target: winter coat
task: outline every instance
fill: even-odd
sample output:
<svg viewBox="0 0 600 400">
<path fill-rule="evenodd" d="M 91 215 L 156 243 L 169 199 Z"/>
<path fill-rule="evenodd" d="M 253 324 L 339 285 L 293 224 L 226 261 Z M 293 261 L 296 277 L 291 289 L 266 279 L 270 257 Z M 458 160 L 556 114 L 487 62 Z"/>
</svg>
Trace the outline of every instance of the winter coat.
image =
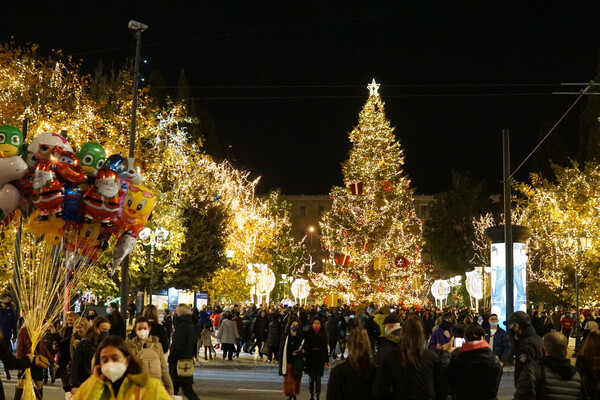
<svg viewBox="0 0 600 400">
<path fill-rule="evenodd" d="M 177 317 L 174 323 L 175 327 L 175 332 L 173 333 L 172 342 L 168 359 L 169 369 L 170 374 L 174 383 L 189 383 L 193 384 L 193 376 L 187 377 L 179 377 L 177 373 L 177 361 L 193 359 L 196 355 L 194 350 L 197 343 L 195 328 L 191 313 Z"/>
<path fill-rule="evenodd" d="M 502 363 L 506 364 L 509 358 L 512 351 L 512 347 L 510 337 L 506 331 L 498 327 L 494 336 L 493 349 L 492 349 Z M 490 343 L 491 338 L 491 334 L 489 330 L 487 330 L 485 336 L 486 342 Z"/>
<path fill-rule="evenodd" d="M 391 399 L 416 400 L 440 400 L 445 398 L 445 394 L 442 389 L 443 385 L 443 371 L 440 364 L 438 355 L 432 351 L 426 349 L 420 370 L 407 366 L 402 359 L 401 351 L 397 350 L 388 354 L 381 365 L 377 370 L 373 387 L 375 399 L 387 400 Z"/>
<path fill-rule="evenodd" d="M 113 311 L 107 316 L 111 324 L 111 327 L 109 333 L 111 335 L 115 335 L 120 336 L 124 341 L 126 338 L 126 327 L 125 322 L 121 314 L 117 311 Z"/>
<path fill-rule="evenodd" d="M 16 355 L 17 358 L 23 358 L 30 354 L 32 345 L 30 337 L 27 328 L 24 327 L 19 330 L 17 341 L 18 340 L 17 344 Z M 40 354 L 48 358 L 48 360 L 53 360 L 53 355 L 48 349 L 44 340 L 41 340 L 36 347 L 35 354 Z M 32 378 L 35 380 L 41 381 L 43 378 L 43 369 L 34 365 L 30 367 Z"/>
<path fill-rule="evenodd" d="M 127 375 L 124 379 L 117 396 L 114 395 L 113 389 L 110 381 L 102 380 L 95 375 L 86 380 L 81 386 L 72 400 L 168 400 L 172 399 L 163 385 L 158 379 L 150 377 L 146 372 L 141 374 Z"/>
<path fill-rule="evenodd" d="M 9 307 L 5 308 L 0 308 L 0 329 L 5 340 L 8 344 L 12 337 L 16 338 L 18 333 L 17 326 L 17 318 L 13 304 L 11 303 Z"/>
<path fill-rule="evenodd" d="M 253 325 L 252 332 L 254 334 L 257 341 L 263 341 L 267 339 L 268 335 L 268 328 L 269 322 L 267 317 L 263 317 L 260 315 L 258 315 L 255 320 Z"/>
<path fill-rule="evenodd" d="M 239 334 L 236 322 L 229 319 L 224 319 L 222 322 L 216 335 L 217 338 L 220 339 L 221 343 L 228 344 L 235 344 L 239 338 Z"/>
<path fill-rule="evenodd" d="M 322 329 L 317 333 L 311 328 L 306 335 L 306 363 L 305 370 L 309 375 L 318 376 L 323 376 L 324 370 L 324 365 L 329 361 L 328 342 L 328 338 L 326 330 Z"/>
<path fill-rule="evenodd" d="M 459 400 L 493 400 L 497 399 L 497 384 L 500 377 L 501 369 L 498 358 L 490 348 L 487 342 L 483 340 L 479 342 L 472 342 L 466 343 L 461 347 L 450 353 L 446 351 L 442 351 L 440 358 L 441 366 L 447 366 L 446 374 L 449 392 L 454 395 L 454 399 Z"/>
<path fill-rule="evenodd" d="M 294 361 L 297 357 L 305 357 L 306 353 L 306 342 L 299 331 L 296 335 L 286 334 L 282 339 L 280 344 L 278 361 L 279 359 L 279 375 L 285 376 L 288 365 L 293 365 Z M 297 354 L 292 354 L 297 351 Z"/>
<path fill-rule="evenodd" d="M 542 340 L 535 332 L 534 328 L 530 325 L 524 329 L 522 333 L 514 336 L 515 364 L 514 376 L 515 384 L 518 383 L 520 374 L 529 364 L 539 360 L 542 355 L 541 349 L 542 347 Z"/>
<path fill-rule="evenodd" d="M 73 327 L 64 327 L 60 332 L 60 339 L 58 343 L 58 352 L 57 363 L 59 368 L 62 369 L 66 368 L 71 361 L 71 348 L 70 350 L 71 341 L 74 331 Z"/>
<path fill-rule="evenodd" d="M 587 360 L 579 355 L 576 362 L 576 366 L 577 370 L 580 375 L 582 382 L 582 400 L 589 400 L 600 399 L 600 382 L 595 376 L 594 372 L 588 364 Z"/>
<path fill-rule="evenodd" d="M 386 356 L 397 349 L 400 338 L 401 329 L 396 329 L 383 337 L 379 348 L 374 360 L 376 366 L 381 366 Z"/>
<path fill-rule="evenodd" d="M 282 326 L 279 320 L 279 316 L 273 317 L 269 325 L 267 341 L 267 346 L 275 352 L 278 351 L 281 339 L 282 333 Z"/>
<path fill-rule="evenodd" d="M 205 328 L 201 333 L 201 340 L 202 346 L 207 347 L 213 346 L 212 345 L 212 341 L 213 333 L 212 328 Z"/>
<path fill-rule="evenodd" d="M 428 348 L 439 355 L 442 351 L 437 349 L 437 344 L 441 344 L 443 345 L 449 342 L 450 340 L 451 339 L 444 334 L 444 330 L 440 327 L 439 327 L 432 333 L 428 346 Z"/>
<path fill-rule="evenodd" d="M 71 370 L 71 385 L 74 389 L 80 387 L 83 382 L 91 376 L 91 368 L 92 362 L 96 348 L 100 341 L 100 338 L 84 338 L 77 346 L 73 354 Z"/>
<path fill-rule="evenodd" d="M 337 342 L 338 336 L 338 323 L 339 323 L 338 319 L 335 315 L 331 315 L 327 321 L 325 326 L 328 334 L 329 340 L 332 341 L 336 340 Z"/>
<path fill-rule="evenodd" d="M 375 368 L 372 366 L 367 375 L 361 375 L 352 367 L 347 360 L 332 369 L 327 386 L 327 400 L 369 400 L 374 399 L 372 391 L 373 383 L 375 375 Z"/>
<path fill-rule="evenodd" d="M 581 378 L 575 367 L 571 365 L 568 359 L 544 356 L 537 362 L 531 363 L 525 367 L 520 376 L 518 381 L 514 398 L 516 400 L 542 399 L 547 400 L 555 399 L 560 400 L 576 400 L 580 399 L 581 391 Z"/>
<path fill-rule="evenodd" d="M 131 339 L 127 339 L 126 343 L 132 351 L 133 355 L 139 360 L 142 365 L 144 372 L 148 373 L 153 378 L 160 379 L 169 393 L 173 393 L 173 384 L 168 369 L 164 353 L 163 353 L 161 345 L 157 337 L 151 335 L 143 342 L 137 337 Z"/>
<path fill-rule="evenodd" d="M 157 338 L 161 346 L 163 353 L 167 353 L 169 349 L 169 339 L 165 327 L 159 323 L 155 321 L 150 321 L 150 335 Z"/>
</svg>

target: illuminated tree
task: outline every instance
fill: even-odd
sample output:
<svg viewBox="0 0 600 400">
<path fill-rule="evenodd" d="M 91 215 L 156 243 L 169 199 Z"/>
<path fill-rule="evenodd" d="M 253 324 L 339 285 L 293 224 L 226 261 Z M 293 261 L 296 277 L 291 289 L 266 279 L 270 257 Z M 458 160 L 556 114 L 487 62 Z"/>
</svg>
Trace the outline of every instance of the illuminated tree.
<svg viewBox="0 0 600 400">
<path fill-rule="evenodd" d="M 574 304 L 575 293 L 574 288 L 575 273 L 579 273 L 580 295 L 583 305 L 599 304 L 600 298 L 600 262 L 596 245 L 586 251 L 579 247 L 579 239 L 584 233 L 593 238 L 597 245 L 600 233 L 600 165 L 594 162 L 588 162 L 581 170 L 575 162 L 571 167 L 554 166 L 555 176 L 553 181 L 543 178 L 537 174 L 531 174 L 531 184 L 518 184 L 518 190 L 525 197 L 521 202 L 523 224 L 527 224 L 534 231 L 529 243 L 530 260 L 529 277 L 532 281 L 538 282 L 559 296 L 567 303 Z"/>
<path fill-rule="evenodd" d="M 403 152 L 385 115 L 383 102 L 378 93 L 379 85 L 374 82 L 368 86 L 370 95 L 359 116 L 359 124 L 348 134 L 353 146 L 342 168 L 345 187 L 334 187 L 330 194 L 333 200 L 332 209 L 325 214 L 322 222 L 323 240 L 329 250 L 334 253 L 337 265 L 327 265 L 324 274 L 314 276 L 313 281 L 320 286 L 325 286 L 338 291 L 345 300 L 375 300 L 381 302 L 394 302 L 400 300 L 414 301 L 417 294 L 413 278 L 421 276 L 422 221 L 415 214 L 412 191 L 409 180 L 403 173 L 402 167 L 404 162 Z"/>
</svg>

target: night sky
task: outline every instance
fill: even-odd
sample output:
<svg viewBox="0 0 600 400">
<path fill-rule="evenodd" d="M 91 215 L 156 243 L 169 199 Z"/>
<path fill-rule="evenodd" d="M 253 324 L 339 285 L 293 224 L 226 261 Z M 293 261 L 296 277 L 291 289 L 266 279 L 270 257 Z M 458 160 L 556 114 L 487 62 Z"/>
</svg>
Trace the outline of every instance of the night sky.
<svg viewBox="0 0 600 400">
<path fill-rule="evenodd" d="M 122 66 L 134 53 L 134 39 L 126 24 L 132 18 L 151 26 L 143 35 L 142 57 L 148 60 L 141 71 L 147 80 L 151 70 L 161 71 L 171 94 L 175 94 L 180 69 L 185 71 L 197 109 L 208 113 L 214 121 L 221 149 L 227 149 L 235 165 L 262 177 L 259 191 L 280 188 L 287 194 L 321 194 L 342 183 L 340 163 L 346 159 L 350 145 L 347 134 L 358 121 L 358 115 L 369 94 L 365 86 L 374 78 L 380 83 L 387 114 L 405 151 L 405 169 L 418 193 L 433 193 L 449 188 L 451 170 L 470 171 L 473 178 L 486 180 L 493 191 L 499 192 L 502 175 L 501 128 L 510 128 L 513 170 L 577 97 L 551 94 L 557 91 L 576 91 L 580 88 L 559 86 L 564 82 L 587 82 L 595 78 L 600 50 L 599 1 L 330 1 L 272 1 L 98 1 L 56 2 L 4 1 L 0 8 L 4 18 L 0 40 L 20 44 L 39 43 L 41 55 L 56 49 L 84 60 L 83 72 L 92 72 L 101 60 L 105 69 Z M 577 148 L 579 104 L 554 134 L 573 154 Z M 525 179 L 533 164 L 527 163 L 516 177 Z"/>
</svg>

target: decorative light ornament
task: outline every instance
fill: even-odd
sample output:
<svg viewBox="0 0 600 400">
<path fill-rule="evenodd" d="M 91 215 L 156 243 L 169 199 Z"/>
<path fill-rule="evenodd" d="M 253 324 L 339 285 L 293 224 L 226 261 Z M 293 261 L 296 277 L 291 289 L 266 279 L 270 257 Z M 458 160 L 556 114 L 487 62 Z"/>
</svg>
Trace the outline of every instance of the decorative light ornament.
<svg viewBox="0 0 600 400">
<path fill-rule="evenodd" d="M 380 84 L 376 83 L 375 79 L 374 79 L 371 81 L 373 82 L 368 85 L 367 86 L 370 92 L 370 96 L 377 96 L 379 95 L 378 90 L 380 86 Z"/>
<path fill-rule="evenodd" d="M 443 305 L 443 302 L 447 297 L 450 293 L 451 287 L 447 280 L 436 280 L 432 285 L 431 292 L 436 301 L 440 301 L 440 304 Z"/>
<path fill-rule="evenodd" d="M 267 305 L 269 302 L 270 292 L 274 289 L 276 280 L 274 272 L 265 264 L 247 264 L 248 270 L 246 281 L 249 285 L 252 285 L 251 290 L 251 296 L 253 301 L 256 294 L 256 303 L 261 303 L 263 297 L 264 295 Z"/>
<path fill-rule="evenodd" d="M 292 293 L 296 299 L 302 300 L 306 303 L 306 299 L 310 292 L 310 286 L 308 281 L 304 279 L 296 279 L 292 284 L 291 289 Z"/>
</svg>

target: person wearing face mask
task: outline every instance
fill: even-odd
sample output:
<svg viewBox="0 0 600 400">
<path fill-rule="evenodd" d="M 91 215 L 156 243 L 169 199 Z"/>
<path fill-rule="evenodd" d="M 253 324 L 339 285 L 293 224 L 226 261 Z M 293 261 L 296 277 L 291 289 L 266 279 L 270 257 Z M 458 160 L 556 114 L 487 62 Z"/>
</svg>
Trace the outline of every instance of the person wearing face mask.
<svg viewBox="0 0 600 400">
<path fill-rule="evenodd" d="M 328 368 L 328 340 L 327 331 L 322 328 L 320 318 L 315 316 L 312 321 L 312 326 L 306 335 L 306 372 L 309 377 L 309 384 L 310 400 L 319 400 L 321 389 L 321 379 L 323 375 L 325 364 Z"/>
<path fill-rule="evenodd" d="M 452 314 L 448 313 L 444 313 L 441 318 L 441 322 L 437 329 L 432 333 L 429 343 L 428 348 L 438 354 L 440 354 L 443 345 L 444 345 L 450 341 L 451 334 L 452 320 Z"/>
<path fill-rule="evenodd" d="M 499 322 L 497 314 L 491 314 L 488 320 L 489 324 L 489 330 L 486 331 L 485 335 L 485 339 L 499 360 L 501 369 L 500 372 L 500 376 L 498 380 L 498 385 L 503 372 L 503 367 L 509 359 L 512 350 L 510 338 L 506 331 L 498 326 Z"/>
<path fill-rule="evenodd" d="M 123 339 L 127 338 L 126 337 L 126 326 L 125 321 L 118 309 L 118 303 L 114 302 L 110 302 L 108 306 L 107 310 L 109 322 L 111 323 L 110 335 L 115 335 L 119 336 Z"/>
<path fill-rule="evenodd" d="M 172 380 L 169 374 L 165 357 L 159 340 L 156 336 L 150 335 L 150 328 L 149 321 L 144 317 L 138 317 L 135 323 L 134 330 L 136 337 L 126 339 L 126 343 L 130 348 L 132 353 L 139 361 L 144 371 L 148 373 L 151 377 L 156 378 L 162 381 L 168 393 L 172 395 L 174 393 Z"/>
<path fill-rule="evenodd" d="M 59 331 L 60 339 L 58 343 L 58 354 L 57 359 L 58 369 L 55 374 L 60 378 L 65 392 L 69 392 L 71 390 L 70 381 L 70 364 L 72 359 L 71 344 L 74 336 L 76 332 L 75 325 L 80 319 L 78 315 L 72 312 L 68 312 L 65 319 L 65 326 Z M 87 325 L 87 320 L 84 320 Z"/>
<path fill-rule="evenodd" d="M 84 337 L 79 343 L 73 353 L 71 368 L 71 393 L 75 395 L 81 385 L 92 373 L 91 367 L 95 351 L 100 343 L 109 336 L 110 324 L 108 318 L 100 316 L 94 319 L 91 326 L 86 332 Z"/>
<path fill-rule="evenodd" d="M 161 381 L 144 372 L 143 368 L 120 337 L 116 336 L 110 336 L 98 346 L 94 356 L 93 373 L 82 385 L 73 398 L 73 400 L 103 399 L 110 400 L 170 400 L 171 398 Z"/>
<path fill-rule="evenodd" d="M 285 335 L 280 344 L 279 357 L 279 375 L 284 376 L 283 385 L 283 392 L 287 397 L 288 400 L 296 400 L 296 396 L 300 394 L 301 379 L 303 370 L 306 351 L 306 346 L 299 327 L 299 322 L 297 318 L 291 316 L 288 320 L 288 324 L 285 331 Z"/>
</svg>

